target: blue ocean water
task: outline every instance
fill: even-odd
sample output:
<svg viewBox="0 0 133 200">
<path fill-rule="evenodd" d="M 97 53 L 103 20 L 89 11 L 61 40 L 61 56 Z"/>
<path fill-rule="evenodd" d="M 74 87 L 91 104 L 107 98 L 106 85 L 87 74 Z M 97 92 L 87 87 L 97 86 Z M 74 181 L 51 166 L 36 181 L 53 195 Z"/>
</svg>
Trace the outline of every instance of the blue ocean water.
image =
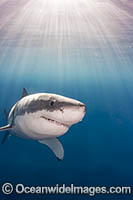
<svg viewBox="0 0 133 200">
<path fill-rule="evenodd" d="M 73 126 L 65 135 L 60 138 L 65 150 L 65 156 L 63 162 L 58 162 L 51 151 L 45 146 L 33 141 L 25 140 L 12 136 L 9 139 L 4 145 L 0 145 L 0 185 L 7 182 L 12 183 L 14 186 L 20 182 L 26 186 L 50 186 L 66 184 L 68 186 L 72 183 L 78 186 L 133 186 L 133 100 L 133 70 L 132 65 L 133 61 L 132 42 L 133 38 L 132 35 L 133 31 L 131 18 L 125 14 L 130 14 L 130 10 L 123 11 L 121 6 L 119 12 L 123 18 L 120 20 L 116 13 L 113 17 L 113 24 L 105 22 L 105 25 L 110 25 L 109 30 L 104 28 L 101 24 L 103 16 L 94 20 L 90 19 L 93 15 L 89 10 L 90 14 L 86 20 L 85 15 L 79 24 L 85 31 L 81 31 L 74 18 L 72 26 L 76 25 L 74 30 L 68 27 L 69 32 L 65 30 L 62 35 L 58 34 L 59 27 L 55 28 L 57 32 L 46 34 L 43 39 L 38 36 L 32 35 L 33 41 L 30 37 L 29 33 L 23 39 L 19 34 L 13 38 L 9 35 L 1 41 L 0 54 L 0 126 L 5 124 L 4 108 L 9 112 L 11 108 L 20 98 L 24 86 L 31 93 L 44 92 L 55 93 L 77 99 L 85 103 L 87 108 L 86 116 L 82 122 Z M 0 199 L 8 199 L 12 200 L 17 199 L 48 199 L 89 199 L 89 195 L 17 195 L 14 193 L 9 196 L 4 195 L 0 192 Z M 133 199 L 132 195 L 95 195 L 94 199 L 98 200 L 109 199 Z M 2 140 L 4 133 L 0 132 L 0 140 Z M 0 31 L 1 39 L 3 39 L 3 33 L 1 28 Z M 91 31 L 86 32 L 86 24 Z M 107 11 L 114 8 L 110 7 Z M 112 27 L 115 23 L 115 29 Z M 64 22 L 68 22 L 64 18 Z M 77 16 L 74 13 L 73 17 Z"/>
</svg>

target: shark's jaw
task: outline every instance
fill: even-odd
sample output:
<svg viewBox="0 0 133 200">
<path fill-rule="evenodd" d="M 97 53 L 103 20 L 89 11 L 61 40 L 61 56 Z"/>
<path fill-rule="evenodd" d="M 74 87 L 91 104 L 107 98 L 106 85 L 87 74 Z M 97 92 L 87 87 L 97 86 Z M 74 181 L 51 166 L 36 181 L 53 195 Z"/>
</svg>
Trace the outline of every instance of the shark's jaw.
<svg viewBox="0 0 133 200">
<path fill-rule="evenodd" d="M 39 118 L 43 118 L 43 119 L 48 121 L 49 123 L 54 124 L 58 126 L 63 126 L 67 128 L 70 128 L 70 126 L 61 122 L 55 120 L 42 116 Z"/>
<path fill-rule="evenodd" d="M 29 113 L 31 114 L 25 113 L 24 115 L 20 115 L 16 117 L 14 123 L 16 124 L 14 125 L 12 130 L 17 136 L 31 139 L 36 140 L 48 139 L 54 137 L 54 138 L 60 136 L 64 134 L 69 130 L 70 126 L 71 125 L 65 124 L 65 123 L 58 120 L 52 116 L 48 116 L 43 113 L 39 111 L 40 112 L 33 113 Z"/>
</svg>

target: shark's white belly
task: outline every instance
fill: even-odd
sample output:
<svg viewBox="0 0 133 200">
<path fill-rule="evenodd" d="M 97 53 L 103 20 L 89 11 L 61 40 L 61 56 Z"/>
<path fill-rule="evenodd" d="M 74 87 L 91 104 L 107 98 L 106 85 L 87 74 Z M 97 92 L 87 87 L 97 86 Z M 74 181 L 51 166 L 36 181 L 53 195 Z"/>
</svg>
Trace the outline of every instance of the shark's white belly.
<svg viewBox="0 0 133 200">
<path fill-rule="evenodd" d="M 58 136 L 62 135 L 67 132 L 69 128 L 64 126 L 58 125 L 48 121 L 42 118 L 40 118 L 40 116 L 39 112 L 37 113 L 33 113 L 29 114 L 25 113 L 24 115 L 19 115 L 15 117 L 13 130 L 12 130 L 14 133 L 16 135 L 23 138 L 27 138 L 35 140 L 40 140 L 54 137 L 58 137 Z"/>
</svg>

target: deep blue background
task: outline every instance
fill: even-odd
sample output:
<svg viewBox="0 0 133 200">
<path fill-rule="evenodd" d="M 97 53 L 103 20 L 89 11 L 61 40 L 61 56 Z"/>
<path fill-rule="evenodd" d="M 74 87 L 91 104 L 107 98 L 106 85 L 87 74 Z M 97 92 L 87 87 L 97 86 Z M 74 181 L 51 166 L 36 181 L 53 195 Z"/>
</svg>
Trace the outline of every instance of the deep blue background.
<svg viewBox="0 0 133 200">
<path fill-rule="evenodd" d="M 66 135 L 60 137 L 65 151 L 65 156 L 63 162 L 58 162 L 51 151 L 45 146 L 37 142 L 25 140 L 12 136 L 4 145 L 0 145 L 0 184 L 7 182 L 15 184 L 22 183 L 25 185 L 44 186 L 53 186 L 58 183 L 60 186 L 64 183 L 69 186 L 72 183 L 78 186 L 82 185 L 93 186 L 133 186 L 133 67 L 133 54 L 132 50 L 133 32 L 130 7 L 131 1 L 127 1 L 125 5 L 123 3 L 116 5 L 112 3 L 102 8 L 104 12 L 95 17 L 93 16 L 103 7 L 98 7 L 98 11 L 91 12 L 85 5 L 78 5 L 80 9 L 81 21 L 76 21 L 77 9 L 73 15 L 74 19 L 70 27 L 64 31 L 64 35 L 61 36 L 57 27 L 56 33 L 50 33 L 42 38 L 38 35 L 28 35 L 22 38 L 24 32 L 13 37 L 10 32 L 14 30 L 10 29 L 13 23 L 17 23 L 17 18 L 22 23 L 19 17 L 19 12 L 14 14 L 14 21 L 6 24 L 6 8 L 9 15 L 18 3 L 14 0 L 15 4 L 8 5 L 8 0 L 0 8 L 1 10 L 5 9 L 1 15 L 7 27 L 8 32 L 0 24 L 0 36 L 1 40 L 0 53 L 0 125 L 5 125 L 4 109 L 10 110 L 11 108 L 21 96 L 22 88 L 26 87 L 30 93 L 43 92 L 55 93 L 77 99 L 85 103 L 87 107 L 87 114 L 82 122 L 73 126 Z M 14 194 L 7 196 L 0 194 L 0 200 L 7 199 L 13 200 L 30 199 L 90 199 L 87 195 L 81 196 L 67 195 L 57 196 L 25 195 L 17 196 Z M 133 199 L 133 196 L 120 195 L 108 196 L 96 195 L 95 200 L 114 199 Z M 72 19 L 68 19 L 64 17 L 64 22 L 71 22 Z M 27 3 L 21 0 L 21 5 L 18 9 Z M 1 141 L 4 133 L 0 132 L 0 139 Z M 61 43 L 56 39 L 63 37 Z M 28 14 L 26 19 L 30 19 Z M 19 31 L 18 26 L 15 31 Z M 44 42 L 40 43 L 41 39 Z"/>
</svg>

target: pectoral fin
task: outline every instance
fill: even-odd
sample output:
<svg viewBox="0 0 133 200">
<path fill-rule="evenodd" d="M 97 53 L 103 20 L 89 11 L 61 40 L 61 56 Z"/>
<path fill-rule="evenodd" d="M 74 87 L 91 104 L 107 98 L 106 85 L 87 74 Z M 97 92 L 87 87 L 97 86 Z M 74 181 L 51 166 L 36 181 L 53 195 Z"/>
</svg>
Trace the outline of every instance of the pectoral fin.
<svg viewBox="0 0 133 200">
<path fill-rule="evenodd" d="M 60 139 L 54 138 L 50 138 L 52 139 L 39 140 L 39 142 L 48 146 L 53 152 L 57 158 L 57 159 L 62 160 L 63 160 L 64 156 L 64 150 L 62 145 L 60 141 L 58 140 Z"/>
</svg>

